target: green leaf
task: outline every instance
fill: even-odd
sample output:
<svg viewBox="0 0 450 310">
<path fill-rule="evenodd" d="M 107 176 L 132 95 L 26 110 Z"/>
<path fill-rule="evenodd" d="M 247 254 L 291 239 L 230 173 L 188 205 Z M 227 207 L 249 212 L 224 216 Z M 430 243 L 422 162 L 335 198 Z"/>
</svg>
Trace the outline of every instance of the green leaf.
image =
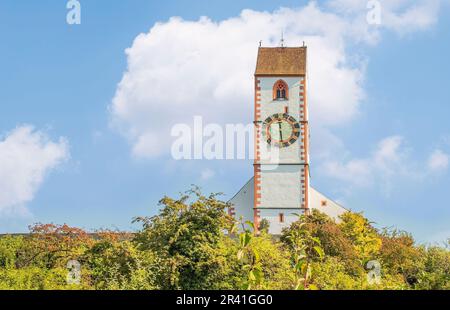
<svg viewBox="0 0 450 310">
<path fill-rule="evenodd" d="M 237 223 L 238 222 L 234 222 L 231 227 L 230 232 L 231 236 L 232 235 L 236 233 L 238 228 Z"/>
<path fill-rule="evenodd" d="M 248 245 L 250 242 L 252 237 L 250 233 L 245 233 L 244 242 L 244 247 Z"/>
<path fill-rule="evenodd" d="M 311 240 L 315 242 L 316 244 L 320 244 L 321 243 L 319 238 L 315 237 L 311 237 Z"/>
<path fill-rule="evenodd" d="M 259 251 L 257 251 L 254 249 L 252 249 L 252 253 L 254 257 L 256 263 L 259 262 L 260 258 L 260 256 L 258 252 Z"/>
<path fill-rule="evenodd" d="M 239 235 L 240 243 L 241 247 L 244 247 L 245 245 L 245 234 L 243 233 Z"/>
<path fill-rule="evenodd" d="M 244 256 L 244 252 L 242 249 L 238 251 L 237 256 L 238 260 L 242 260 Z"/>
<path fill-rule="evenodd" d="M 257 282 L 260 282 L 263 278 L 263 273 L 261 268 L 260 267 L 256 267 L 254 270 L 254 272 Z"/>
<path fill-rule="evenodd" d="M 248 275 L 249 280 L 251 281 L 255 281 L 256 279 L 256 278 L 255 274 L 253 270 L 251 270 Z"/>
<path fill-rule="evenodd" d="M 321 247 L 317 246 L 315 246 L 314 249 L 321 259 L 324 257 L 324 251 Z"/>
<path fill-rule="evenodd" d="M 306 262 L 302 262 L 304 263 L 301 263 L 301 265 L 300 269 L 302 274 L 308 273 L 307 272 L 308 264 Z"/>
</svg>

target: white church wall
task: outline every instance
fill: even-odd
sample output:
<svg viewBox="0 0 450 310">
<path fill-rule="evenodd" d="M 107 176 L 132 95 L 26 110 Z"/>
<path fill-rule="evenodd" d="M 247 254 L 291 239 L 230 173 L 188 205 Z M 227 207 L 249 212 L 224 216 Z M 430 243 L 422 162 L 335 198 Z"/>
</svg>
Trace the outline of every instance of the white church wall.
<svg viewBox="0 0 450 310">
<path fill-rule="evenodd" d="M 254 213 L 253 209 L 254 205 L 254 178 L 253 178 L 244 185 L 244 186 L 229 202 L 232 206 L 229 213 L 234 216 L 236 220 L 239 220 L 242 215 L 243 222 L 248 221 L 254 222 Z"/>
<path fill-rule="evenodd" d="M 237 221 L 242 216 L 244 222 L 249 221 L 254 222 L 254 178 L 250 179 L 229 202 L 232 206 L 229 211 L 235 218 Z M 260 219 L 267 219 L 270 224 L 269 233 L 276 235 L 280 234 L 283 228 L 288 226 L 299 218 L 293 214 L 302 214 L 303 210 L 299 209 L 276 209 L 260 208 Z M 313 188 L 310 186 L 310 207 L 328 215 L 336 221 L 339 222 L 339 216 L 347 211 L 346 209 Z M 280 214 L 283 214 L 284 222 L 280 222 Z"/>
<path fill-rule="evenodd" d="M 298 165 L 281 165 L 277 166 L 271 166 L 272 170 L 262 170 L 261 175 L 261 200 L 260 208 L 286 208 L 301 207 L 301 202 L 300 200 L 302 196 L 300 185 L 301 173 L 302 166 Z"/>
<path fill-rule="evenodd" d="M 348 210 L 344 208 L 334 201 L 330 199 L 316 190 L 310 186 L 310 196 L 311 194 L 310 207 L 312 209 L 316 209 L 332 218 L 337 222 L 340 222 L 339 216 L 344 213 L 348 211 Z"/>
</svg>

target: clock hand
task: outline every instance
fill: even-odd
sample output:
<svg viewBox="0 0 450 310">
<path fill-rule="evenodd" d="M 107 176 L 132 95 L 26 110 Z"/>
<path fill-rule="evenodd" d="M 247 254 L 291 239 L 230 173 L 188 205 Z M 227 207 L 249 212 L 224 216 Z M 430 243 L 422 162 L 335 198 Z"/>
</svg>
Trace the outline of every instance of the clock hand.
<svg viewBox="0 0 450 310">
<path fill-rule="evenodd" d="M 282 131 L 281 122 L 277 123 L 279 124 L 280 140 L 281 142 L 283 140 Z"/>
</svg>

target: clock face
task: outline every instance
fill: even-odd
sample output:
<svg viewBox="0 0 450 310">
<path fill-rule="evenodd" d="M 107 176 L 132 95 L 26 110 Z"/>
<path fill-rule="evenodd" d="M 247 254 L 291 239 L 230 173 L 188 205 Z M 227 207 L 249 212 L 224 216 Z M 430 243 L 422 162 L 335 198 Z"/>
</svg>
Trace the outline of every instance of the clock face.
<svg viewBox="0 0 450 310">
<path fill-rule="evenodd" d="M 300 136 L 300 125 L 295 118 L 287 114 L 278 113 L 271 116 L 266 119 L 263 124 L 263 134 L 269 144 L 274 145 L 278 147 L 287 147 L 295 143 Z"/>
</svg>

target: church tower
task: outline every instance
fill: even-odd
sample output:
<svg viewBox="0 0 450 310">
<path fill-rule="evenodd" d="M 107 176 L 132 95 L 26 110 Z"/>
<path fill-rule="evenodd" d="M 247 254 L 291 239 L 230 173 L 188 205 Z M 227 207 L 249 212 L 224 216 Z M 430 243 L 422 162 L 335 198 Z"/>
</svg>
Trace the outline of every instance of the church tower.
<svg viewBox="0 0 450 310">
<path fill-rule="evenodd" d="M 306 78 L 307 47 L 285 47 L 271 48 L 259 47 L 255 75 L 255 107 L 254 112 L 255 140 L 253 220 L 257 228 L 262 218 L 269 220 L 270 230 L 275 233 L 279 233 L 282 229 L 298 219 L 295 213 L 300 214 L 309 210 L 309 199 L 310 195 L 309 180 L 309 133 Z"/>
<path fill-rule="evenodd" d="M 348 211 L 343 207 L 315 189 L 310 184 L 309 137 L 308 108 L 307 101 L 307 47 L 286 47 L 282 46 L 274 48 L 259 47 L 255 74 L 254 123 L 255 144 L 254 149 L 254 175 L 229 201 L 229 214 L 239 221 L 252 221 L 257 229 L 262 220 L 269 221 L 269 233 L 275 235 L 281 234 L 283 228 L 290 226 L 292 222 L 299 220 L 296 214 L 307 213 L 314 209 L 324 213 L 339 222 L 339 216 Z"/>
</svg>

